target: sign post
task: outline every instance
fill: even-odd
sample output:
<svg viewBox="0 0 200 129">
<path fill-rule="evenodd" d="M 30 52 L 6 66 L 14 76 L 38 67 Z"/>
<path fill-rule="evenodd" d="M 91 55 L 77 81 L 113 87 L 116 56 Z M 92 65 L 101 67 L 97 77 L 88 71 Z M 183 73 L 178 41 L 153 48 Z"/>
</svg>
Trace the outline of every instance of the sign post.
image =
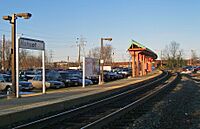
<svg viewBox="0 0 200 129">
<path fill-rule="evenodd" d="M 32 39 L 21 37 L 17 39 L 16 48 L 16 96 L 18 99 L 20 95 L 19 94 L 19 48 L 25 49 L 38 50 L 42 50 L 42 68 L 43 66 L 42 75 L 43 75 L 42 82 L 43 86 L 42 91 L 43 95 L 46 91 L 45 86 L 45 45 L 44 41 L 40 40 Z"/>
<path fill-rule="evenodd" d="M 20 97 L 19 92 L 19 40 L 17 40 L 16 43 L 16 98 L 19 98 Z"/>
<path fill-rule="evenodd" d="M 85 63 L 85 57 L 83 57 L 83 67 L 82 80 L 82 84 L 83 84 L 82 86 L 84 89 L 85 85 L 85 70 L 86 72 Z"/>
<path fill-rule="evenodd" d="M 42 93 L 45 94 L 46 92 L 45 79 L 45 51 L 43 49 L 42 54 L 42 69 L 43 67 L 42 72 L 43 76 L 42 81 L 43 86 L 42 89 Z"/>
</svg>

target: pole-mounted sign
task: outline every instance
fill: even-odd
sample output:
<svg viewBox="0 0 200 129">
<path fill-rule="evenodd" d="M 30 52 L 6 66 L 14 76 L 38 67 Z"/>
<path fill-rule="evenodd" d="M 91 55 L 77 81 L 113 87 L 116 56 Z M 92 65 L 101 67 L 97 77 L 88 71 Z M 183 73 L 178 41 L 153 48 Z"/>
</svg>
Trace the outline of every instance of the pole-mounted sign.
<svg viewBox="0 0 200 129">
<path fill-rule="evenodd" d="M 44 50 L 45 48 L 45 46 L 44 41 L 32 39 L 24 38 L 19 38 L 19 48 L 27 49 L 38 50 Z"/>
<path fill-rule="evenodd" d="M 40 40 L 32 39 L 21 37 L 19 38 L 18 39 L 16 45 L 16 96 L 18 99 L 19 95 L 19 48 L 26 49 L 37 50 L 41 50 L 42 52 L 42 68 L 43 66 L 42 75 L 43 77 L 42 82 L 43 86 L 42 90 L 44 94 L 46 89 L 45 88 L 45 45 L 44 41 Z"/>
</svg>

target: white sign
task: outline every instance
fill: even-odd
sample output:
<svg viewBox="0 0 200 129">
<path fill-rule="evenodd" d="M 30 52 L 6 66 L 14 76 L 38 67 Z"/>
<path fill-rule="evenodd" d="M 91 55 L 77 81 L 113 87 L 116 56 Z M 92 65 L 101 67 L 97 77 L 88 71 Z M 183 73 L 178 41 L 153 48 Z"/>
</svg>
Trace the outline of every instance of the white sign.
<svg viewBox="0 0 200 129">
<path fill-rule="evenodd" d="M 94 58 L 85 58 L 85 70 L 86 68 L 85 74 L 86 76 L 90 76 L 99 75 L 100 71 L 100 67 L 99 60 Z"/>
<path fill-rule="evenodd" d="M 104 60 L 101 59 L 100 62 L 102 65 L 104 62 Z"/>
<path fill-rule="evenodd" d="M 40 50 L 44 50 L 45 49 L 45 45 L 44 41 L 34 39 L 24 38 L 20 37 L 22 38 L 19 38 L 18 44 L 19 42 L 19 48 L 27 49 Z"/>
</svg>

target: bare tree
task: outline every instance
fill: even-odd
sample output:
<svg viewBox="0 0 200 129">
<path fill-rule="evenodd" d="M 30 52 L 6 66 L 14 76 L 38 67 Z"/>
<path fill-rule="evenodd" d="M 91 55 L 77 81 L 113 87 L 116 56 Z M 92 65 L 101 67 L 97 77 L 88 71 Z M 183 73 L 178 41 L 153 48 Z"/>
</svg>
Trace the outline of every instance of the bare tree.
<svg viewBox="0 0 200 129">
<path fill-rule="evenodd" d="M 185 61 L 183 59 L 183 50 L 179 50 L 177 56 L 177 67 L 183 67 L 181 66 L 185 65 Z"/>
<path fill-rule="evenodd" d="M 6 41 L 5 44 L 5 69 L 10 69 L 11 67 L 11 41 Z"/>
<path fill-rule="evenodd" d="M 100 49 L 101 48 L 97 47 L 92 49 L 89 51 L 88 57 L 100 59 Z"/>
<path fill-rule="evenodd" d="M 104 62 L 109 63 L 113 62 L 112 61 L 112 59 L 113 49 L 111 45 L 107 45 L 103 47 L 103 52 L 102 57 L 104 61 Z M 98 47 L 91 49 L 89 52 L 88 56 L 94 58 L 100 59 L 100 53 L 101 55 L 100 48 L 101 47 Z"/>
<path fill-rule="evenodd" d="M 163 57 L 164 55 L 164 59 L 167 61 L 167 65 L 168 67 L 174 69 L 172 68 L 182 67 L 184 65 L 183 56 L 183 50 L 180 50 L 180 44 L 174 41 L 173 40 L 170 44 L 165 47 Z"/>
<path fill-rule="evenodd" d="M 29 55 L 28 51 L 23 49 L 19 51 L 19 66 L 23 68 L 26 68 L 27 64 L 28 66 L 27 58 Z"/>
<path fill-rule="evenodd" d="M 198 57 L 195 50 L 191 50 L 191 55 L 190 64 L 194 66 L 196 66 L 198 62 Z"/>
<path fill-rule="evenodd" d="M 24 49 L 20 49 L 19 54 L 19 63 L 20 69 L 36 68 L 40 68 L 42 65 L 42 54 L 39 54 L 39 56 L 35 56 L 30 54 L 27 50 Z M 5 47 L 4 51 L 5 55 L 5 69 L 11 69 L 11 41 L 7 40 L 6 42 L 5 40 Z M 47 56 L 45 56 L 45 60 L 47 65 L 49 58 L 48 54 L 44 54 Z M 1 58 L 2 50 L 0 53 L 0 60 Z M 0 44 L 0 48 L 2 47 Z M 1 40 L 0 42 L 1 44 Z"/>
</svg>

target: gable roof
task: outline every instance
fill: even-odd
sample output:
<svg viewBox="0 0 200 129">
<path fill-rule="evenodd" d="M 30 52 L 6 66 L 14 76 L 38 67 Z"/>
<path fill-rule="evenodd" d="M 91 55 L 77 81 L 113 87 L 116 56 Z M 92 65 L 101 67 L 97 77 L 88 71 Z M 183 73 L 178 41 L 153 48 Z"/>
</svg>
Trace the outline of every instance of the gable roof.
<svg viewBox="0 0 200 129">
<path fill-rule="evenodd" d="M 133 45 L 134 45 L 138 47 L 139 48 L 145 48 L 146 50 L 146 47 L 134 40 L 132 40 L 132 42 L 129 48 L 130 50 Z"/>
<path fill-rule="evenodd" d="M 138 42 L 134 40 L 131 40 L 131 44 L 128 49 L 128 51 L 132 51 L 133 49 L 133 51 L 137 49 L 141 49 L 141 52 L 139 53 L 146 55 L 147 55 L 153 58 L 154 59 L 156 59 L 158 57 L 156 53 L 155 53 L 151 50 Z"/>
</svg>

